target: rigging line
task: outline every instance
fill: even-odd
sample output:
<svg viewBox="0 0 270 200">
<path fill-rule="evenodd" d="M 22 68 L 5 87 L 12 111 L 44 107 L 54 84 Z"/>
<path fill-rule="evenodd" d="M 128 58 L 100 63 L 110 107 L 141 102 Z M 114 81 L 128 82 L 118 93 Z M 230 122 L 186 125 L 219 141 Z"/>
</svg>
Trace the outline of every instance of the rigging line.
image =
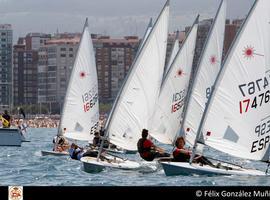
<svg viewBox="0 0 270 200">
<path fill-rule="evenodd" d="M 239 168 L 243 168 L 243 166 L 238 164 L 233 163 L 226 161 L 225 161 L 218 159 L 206 156 L 204 156 L 205 158 L 217 161 L 224 163 L 230 164 L 236 166 L 241 167 Z"/>
</svg>

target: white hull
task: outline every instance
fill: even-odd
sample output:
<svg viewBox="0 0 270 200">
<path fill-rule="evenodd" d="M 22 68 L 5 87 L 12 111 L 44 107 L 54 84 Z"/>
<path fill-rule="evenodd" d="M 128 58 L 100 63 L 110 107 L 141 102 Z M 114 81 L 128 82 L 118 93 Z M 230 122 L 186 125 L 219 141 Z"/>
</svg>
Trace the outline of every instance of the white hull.
<svg viewBox="0 0 270 200">
<path fill-rule="evenodd" d="M 99 172 L 106 168 L 113 168 L 127 170 L 135 170 L 140 168 L 140 164 L 134 161 L 126 160 L 120 158 L 114 157 L 107 157 L 111 160 L 110 161 L 104 160 L 105 161 L 101 161 L 100 158 L 98 162 L 96 157 L 82 157 L 80 161 L 83 163 L 83 167 L 84 171 L 91 173 L 92 172 Z"/>
<path fill-rule="evenodd" d="M 21 146 L 22 141 L 23 142 L 26 142 L 25 138 L 17 128 L 0 128 L 0 146 Z"/>
<path fill-rule="evenodd" d="M 112 149 L 108 149 L 104 148 L 104 150 L 110 153 L 125 154 L 135 154 L 138 152 L 136 151 L 122 150 Z"/>
<path fill-rule="evenodd" d="M 63 152 L 51 151 L 42 150 L 41 153 L 42 156 L 52 155 L 55 156 L 69 156 L 69 153 L 64 151 Z"/>
<path fill-rule="evenodd" d="M 247 169 L 231 165 L 227 167 L 231 167 L 233 169 L 216 168 L 206 165 L 201 166 L 198 164 L 193 163 L 192 165 L 186 162 L 161 162 L 162 168 L 163 166 L 164 171 L 167 176 L 180 175 L 195 175 L 193 174 L 200 175 L 236 175 L 257 176 L 266 176 L 265 172 L 260 171 L 255 169 Z"/>
<path fill-rule="evenodd" d="M 108 147 L 110 148 L 104 148 L 103 146 L 103 150 L 110 153 L 123 154 L 136 154 L 137 152 L 137 150 L 132 150 L 134 151 L 130 150 L 126 150 L 121 148 L 112 148 Z M 91 147 L 91 144 L 90 147 L 88 145 L 87 148 L 94 149 L 98 151 L 99 149 L 99 147 Z"/>
</svg>

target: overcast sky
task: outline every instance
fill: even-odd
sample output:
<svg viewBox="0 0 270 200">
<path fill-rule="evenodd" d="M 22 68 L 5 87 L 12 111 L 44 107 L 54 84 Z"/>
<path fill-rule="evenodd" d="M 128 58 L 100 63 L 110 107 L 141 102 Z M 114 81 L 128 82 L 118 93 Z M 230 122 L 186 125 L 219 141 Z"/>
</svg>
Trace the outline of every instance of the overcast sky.
<svg viewBox="0 0 270 200">
<path fill-rule="evenodd" d="M 142 36 L 150 17 L 156 19 L 166 0 L 0 0 L 0 24 L 7 23 L 11 23 L 14 31 L 14 39 L 17 40 L 18 36 L 23 36 L 30 32 L 34 32 L 55 33 L 57 29 L 61 32 L 81 32 L 82 30 L 85 18 L 88 16 L 91 32 L 105 34 L 118 37 L 125 35 L 137 35 Z M 220 0 L 170 0 L 170 31 L 178 29 L 183 30 L 185 26 L 191 25 L 198 13 L 202 19 L 211 18 L 215 16 Z M 227 16 L 231 19 L 245 17 L 255 0 L 228 0 Z"/>
</svg>

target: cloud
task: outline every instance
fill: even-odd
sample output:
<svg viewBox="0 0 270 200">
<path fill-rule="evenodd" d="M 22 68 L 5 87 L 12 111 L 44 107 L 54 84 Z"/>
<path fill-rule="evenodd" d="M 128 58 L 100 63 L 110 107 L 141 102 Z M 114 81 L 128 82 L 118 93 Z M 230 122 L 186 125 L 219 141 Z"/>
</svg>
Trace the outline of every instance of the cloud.
<svg viewBox="0 0 270 200">
<path fill-rule="evenodd" d="M 62 32 L 81 32 L 85 18 L 89 17 L 89 24 L 92 32 L 106 34 L 114 36 L 132 35 L 133 34 L 142 36 L 151 16 L 155 20 L 164 4 L 165 0 L 87 0 L 0 0 L 0 23 L 8 23 L 12 24 L 14 31 L 15 41 L 19 36 L 23 36 L 29 32 L 36 32 L 53 33 L 58 29 Z M 202 19 L 214 17 L 218 7 L 220 0 L 171 0 L 170 5 L 170 31 L 178 29 L 183 30 L 185 26 L 191 25 L 198 13 Z M 228 0 L 228 14 L 229 18 L 241 18 L 245 16 L 254 1 L 255 0 Z"/>
</svg>

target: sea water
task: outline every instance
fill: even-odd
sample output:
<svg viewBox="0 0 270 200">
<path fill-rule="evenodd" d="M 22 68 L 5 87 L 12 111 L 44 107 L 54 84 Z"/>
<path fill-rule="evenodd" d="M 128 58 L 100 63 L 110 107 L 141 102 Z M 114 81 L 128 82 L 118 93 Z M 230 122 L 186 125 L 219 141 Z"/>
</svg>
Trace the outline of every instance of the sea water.
<svg viewBox="0 0 270 200">
<path fill-rule="evenodd" d="M 270 178 L 267 176 L 263 177 L 245 176 L 197 176 L 193 175 L 189 176 L 166 176 L 161 168 L 150 168 L 133 171 L 129 171 L 113 169 L 107 169 L 99 173 L 87 173 L 82 170 L 82 165 L 79 161 L 73 160 L 68 157 L 42 156 L 40 150 L 52 150 L 52 141 L 58 129 L 51 129 L 37 128 L 35 129 L 29 129 L 26 138 L 31 141 L 23 143 L 21 147 L 0 147 L 0 185 L 4 186 L 11 185 L 36 186 L 254 186 L 270 186 Z M 246 166 L 256 168 L 265 171 L 267 165 L 260 162 L 251 162 L 235 160 Z M 226 159 L 231 161 L 231 158 L 226 155 L 222 155 L 217 152 L 209 150 L 210 156 L 221 159 Z M 138 154 L 123 155 L 130 159 L 142 161 Z M 159 145 L 170 151 L 172 147 L 160 144 Z"/>
</svg>

